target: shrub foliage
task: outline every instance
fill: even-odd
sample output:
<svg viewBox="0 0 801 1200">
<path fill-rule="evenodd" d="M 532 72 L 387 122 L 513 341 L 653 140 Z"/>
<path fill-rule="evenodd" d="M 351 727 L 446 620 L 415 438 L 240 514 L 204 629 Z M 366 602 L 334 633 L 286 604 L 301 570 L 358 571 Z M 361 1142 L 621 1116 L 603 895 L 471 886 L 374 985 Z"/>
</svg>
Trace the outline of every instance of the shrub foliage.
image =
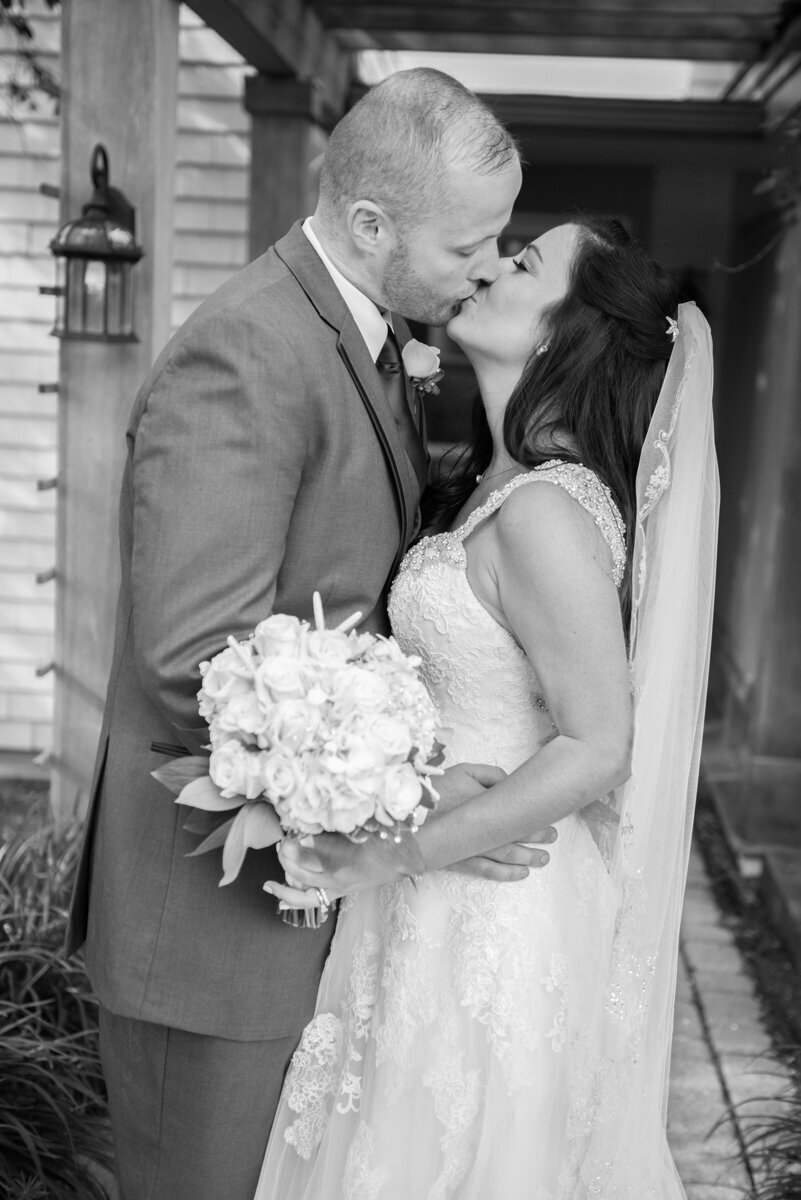
<svg viewBox="0 0 801 1200">
<path fill-rule="evenodd" d="M 111 1157 L 104 1089 L 97 1046 L 97 1009 L 80 964 L 63 956 L 68 903 L 77 861 L 77 829 L 60 834 L 48 827 L 29 838 L 11 840 L 0 846 L 0 1195 L 11 1200 L 102 1200 L 107 1195 L 99 1180 Z"/>
</svg>

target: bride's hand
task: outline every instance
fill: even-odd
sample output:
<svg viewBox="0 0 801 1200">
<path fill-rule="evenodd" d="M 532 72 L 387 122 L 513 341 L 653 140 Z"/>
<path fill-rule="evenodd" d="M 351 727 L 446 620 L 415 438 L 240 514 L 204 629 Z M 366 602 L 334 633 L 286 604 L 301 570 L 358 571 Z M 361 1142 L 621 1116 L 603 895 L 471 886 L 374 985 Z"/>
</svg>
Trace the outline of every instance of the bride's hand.
<svg viewBox="0 0 801 1200">
<path fill-rule="evenodd" d="M 263 890 L 276 897 L 279 902 L 279 911 L 288 908 L 300 910 L 317 908 L 321 906 L 317 889 L 321 884 L 310 885 L 307 879 L 302 878 L 292 872 L 292 864 L 283 852 L 285 846 L 282 841 L 277 848 L 279 860 L 284 868 L 285 878 L 283 882 L 269 880 L 264 883 Z M 326 886 L 325 894 L 331 906 L 346 893 Z"/>
<path fill-rule="evenodd" d="M 385 839 L 373 834 L 360 842 L 353 842 L 342 835 L 324 833 L 298 840 L 288 837 L 278 849 L 279 860 L 293 887 L 293 896 L 302 888 L 324 888 L 330 899 L 367 888 L 378 886 L 426 870 L 414 834 L 406 833 L 397 844 L 392 836 Z M 270 888 L 283 899 L 283 885 L 268 881 Z M 308 908 L 313 902 L 307 896 L 303 906 Z"/>
</svg>

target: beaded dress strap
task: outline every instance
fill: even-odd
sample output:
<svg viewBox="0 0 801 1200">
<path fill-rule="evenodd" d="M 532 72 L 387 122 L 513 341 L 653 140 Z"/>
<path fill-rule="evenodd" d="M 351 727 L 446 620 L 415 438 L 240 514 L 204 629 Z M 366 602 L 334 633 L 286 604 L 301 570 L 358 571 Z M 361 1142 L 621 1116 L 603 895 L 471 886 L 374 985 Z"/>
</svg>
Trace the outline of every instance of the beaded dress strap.
<svg viewBox="0 0 801 1200">
<path fill-rule="evenodd" d="M 524 484 L 540 481 L 560 486 L 592 516 L 612 553 L 615 584 L 620 585 L 625 569 L 625 525 L 610 491 L 594 472 L 580 464 L 550 459 L 528 473 L 516 476 L 502 488 L 492 492 L 484 503 L 472 512 L 462 526 L 453 531 L 453 536 L 462 541 L 484 520 L 499 508 L 516 488 Z"/>
</svg>

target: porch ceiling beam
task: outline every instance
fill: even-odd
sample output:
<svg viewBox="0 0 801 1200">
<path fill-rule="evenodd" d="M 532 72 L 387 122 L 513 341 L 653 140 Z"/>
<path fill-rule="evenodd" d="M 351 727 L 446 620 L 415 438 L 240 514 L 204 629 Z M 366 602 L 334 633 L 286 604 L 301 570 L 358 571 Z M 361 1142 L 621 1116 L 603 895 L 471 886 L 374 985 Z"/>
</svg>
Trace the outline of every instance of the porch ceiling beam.
<svg viewBox="0 0 801 1200">
<path fill-rule="evenodd" d="M 758 60 L 763 49 L 761 40 L 722 41 L 718 39 L 692 39 L 678 35 L 673 39 L 644 37 L 600 38 L 596 36 L 543 36 L 464 33 L 458 34 L 389 32 L 378 35 L 354 31 L 344 31 L 340 34 L 343 45 L 354 51 L 372 49 L 558 56 L 661 59 L 737 62 Z"/>
<path fill-rule="evenodd" d="M 321 91 L 323 105 L 337 118 L 343 112 L 350 80 L 350 55 L 335 35 L 325 29 L 317 15 L 305 0 L 187 0 L 189 7 L 257 70 L 268 75 L 314 81 Z"/>
<path fill-rule="evenodd" d="M 313 0 L 314 10 L 327 28 L 337 31 L 344 43 L 359 48 L 379 46 L 390 49 L 488 50 L 501 52 L 728 59 L 754 59 L 772 38 L 777 18 L 777 0 L 750 0 L 747 6 L 739 0 L 726 0 L 726 6 L 677 0 L 660 0 L 645 7 L 630 0 L 568 0 L 557 5 L 551 0 L 540 3 L 504 2 L 489 5 L 453 4 L 439 0 L 426 4 Z"/>
<path fill-rule="evenodd" d="M 761 13 L 778 15 L 783 0 L 492 0 L 488 6 L 488 0 L 433 0 L 432 5 L 423 0 L 406 0 L 406 5 L 424 10 L 431 8 L 455 11 L 481 10 L 490 7 L 495 11 L 510 9 L 568 11 L 621 12 L 641 13 L 646 5 L 649 11 L 688 15 L 695 15 L 700 11 L 710 14 L 729 14 L 738 12 L 749 15 Z M 347 0 L 306 0 L 318 12 L 330 7 L 351 7 Z M 354 6 L 392 9 L 397 0 L 354 0 Z"/>
</svg>

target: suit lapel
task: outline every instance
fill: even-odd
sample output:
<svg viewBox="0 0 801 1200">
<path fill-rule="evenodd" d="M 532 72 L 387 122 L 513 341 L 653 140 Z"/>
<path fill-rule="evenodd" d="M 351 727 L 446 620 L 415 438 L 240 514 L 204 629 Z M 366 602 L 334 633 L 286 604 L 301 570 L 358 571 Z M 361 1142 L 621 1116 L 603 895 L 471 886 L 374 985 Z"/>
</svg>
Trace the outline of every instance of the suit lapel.
<svg viewBox="0 0 801 1200">
<path fill-rule="evenodd" d="M 349 313 L 341 329 L 337 349 L 364 403 L 386 455 L 398 491 L 402 517 L 400 549 L 391 573 L 394 574 L 406 549 L 414 534 L 420 494 L 422 487 L 414 470 L 385 394 L 382 381 L 359 330 Z"/>
<path fill-rule="evenodd" d="M 410 411 L 413 415 L 418 441 L 411 449 L 412 461 L 421 491 L 427 486 L 429 467 L 429 458 L 427 446 L 424 403 L 421 396 L 416 395 L 414 387 L 404 367 L 403 371 L 407 400 Z M 407 342 L 411 340 L 411 333 L 405 320 L 400 315 L 392 313 L 393 328 L 402 352 Z"/>
<path fill-rule="evenodd" d="M 400 546 L 393 574 L 412 536 L 422 485 L 410 462 L 385 395 L 380 376 L 346 304 L 317 253 L 303 232 L 299 221 L 275 246 L 275 251 L 295 277 L 321 318 L 339 332 L 337 350 L 351 377 L 370 418 L 385 454 L 398 499 L 401 521 Z M 407 341 L 410 332 L 404 325 Z"/>
</svg>

